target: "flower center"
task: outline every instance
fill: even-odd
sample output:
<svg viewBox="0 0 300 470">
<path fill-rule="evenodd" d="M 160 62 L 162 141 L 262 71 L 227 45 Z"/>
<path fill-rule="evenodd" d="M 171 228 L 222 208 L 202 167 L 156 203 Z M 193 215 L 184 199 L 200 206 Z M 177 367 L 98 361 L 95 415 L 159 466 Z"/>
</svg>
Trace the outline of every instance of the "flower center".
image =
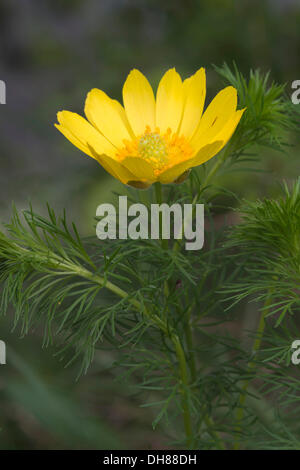
<svg viewBox="0 0 300 470">
<path fill-rule="evenodd" d="M 154 167 L 158 169 L 164 166 L 167 160 L 168 153 L 166 144 L 165 140 L 156 132 L 151 133 L 145 133 L 140 139 L 138 145 L 138 153 L 140 157 L 151 163 Z"/>
<path fill-rule="evenodd" d="M 180 136 L 169 129 L 162 135 L 157 127 L 153 132 L 147 125 L 144 134 L 131 141 L 124 140 L 124 147 L 118 150 L 116 155 L 118 160 L 121 162 L 127 157 L 138 157 L 150 163 L 153 168 L 156 175 L 176 164 L 180 163 L 189 158 L 193 155 L 193 150 L 184 136 Z"/>
</svg>

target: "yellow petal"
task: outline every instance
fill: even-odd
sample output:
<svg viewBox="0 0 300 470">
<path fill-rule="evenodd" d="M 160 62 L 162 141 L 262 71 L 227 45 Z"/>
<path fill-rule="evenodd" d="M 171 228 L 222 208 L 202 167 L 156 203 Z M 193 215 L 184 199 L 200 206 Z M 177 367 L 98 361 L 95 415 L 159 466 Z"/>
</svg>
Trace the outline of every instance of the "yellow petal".
<svg viewBox="0 0 300 470">
<path fill-rule="evenodd" d="M 246 108 L 236 111 L 233 116 L 224 127 L 221 132 L 219 132 L 215 138 L 216 140 L 209 145 L 216 145 L 210 149 L 214 150 L 209 154 L 203 153 L 201 148 L 196 156 L 193 161 L 192 167 L 197 166 L 207 161 L 217 154 L 227 143 L 233 134 Z"/>
<path fill-rule="evenodd" d="M 102 90 L 94 89 L 88 93 L 85 105 L 85 113 L 88 119 L 115 147 L 119 148 L 123 146 L 123 139 L 130 140 L 131 137 L 127 127 L 124 122 L 124 116 L 121 115 L 120 108 L 116 106 L 115 100 L 110 99 Z"/>
<path fill-rule="evenodd" d="M 57 113 L 57 117 L 59 124 L 57 127 L 65 136 L 70 141 L 81 150 L 91 156 L 88 145 L 92 146 L 97 153 L 111 155 L 109 156 L 114 156 L 116 150 L 107 139 L 96 130 L 88 121 L 78 114 L 68 111 L 62 111 Z"/>
<path fill-rule="evenodd" d="M 232 118 L 237 106 L 237 92 L 235 88 L 231 86 L 229 86 L 218 93 L 216 97 L 212 101 L 204 113 L 202 117 L 198 128 L 191 141 L 191 145 L 196 149 L 201 148 L 206 143 L 210 142 L 222 129 L 226 123 Z"/>
<path fill-rule="evenodd" d="M 95 159 L 102 165 L 104 169 L 114 177 L 119 180 L 126 185 L 127 182 L 135 179 L 135 175 L 134 175 L 126 168 L 119 162 L 110 157 L 106 155 L 100 155 L 90 146 L 90 151 Z"/>
<path fill-rule="evenodd" d="M 152 165 L 150 163 L 143 159 L 138 157 L 126 157 L 126 158 L 122 160 L 122 165 L 126 168 L 139 180 L 150 181 L 154 181 L 156 178 L 153 169 Z"/>
<path fill-rule="evenodd" d="M 157 125 L 162 133 L 165 133 L 169 127 L 173 132 L 177 132 L 182 117 L 184 96 L 183 93 L 183 86 L 181 78 L 174 68 L 166 72 L 159 83 L 156 100 L 156 127 Z"/>
<path fill-rule="evenodd" d="M 236 111 L 232 117 L 219 133 L 216 135 L 214 139 L 218 140 L 222 140 L 224 142 L 224 146 L 227 143 L 233 134 L 242 116 L 246 109 L 245 107 L 244 109 Z"/>
<path fill-rule="evenodd" d="M 206 145 L 203 148 L 202 147 L 194 158 L 191 164 L 191 168 L 194 167 L 198 166 L 206 162 L 212 158 L 225 146 L 226 142 L 225 142 L 221 140 L 218 140 L 214 142 Z"/>
<path fill-rule="evenodd" d="M 87 145 L 84 144 L 75 136 L 67 129 L 62 126 L 63 125 L 58 124 L 54 124 L 54 125 L 69 141 L 83 152 L 92 157 L 93 158 L 95 158 L 91 153 Z"/>
<path fill-rule="evenodd" d="M 218 141 L 204 146 L 199 152 L 196 157 L 187 160 L 178 164 L 167 170 L 159 175 L 158 180 L 162 183 L 166 184 L 174 181 L 187 170 L 195 166 L 199 165 L 198 161 L 202 161 L 202 163 L 208 160 L 214 156 L 218 152 L 222 146 L 222 142 Z"/>
<path fill-rule="evenodd" d="M 194 75 L 187 79 L 183 82 L 184 102 L 184 107 L 182 120 L 179 131 L 179 134 L 184 136 L 188 139 L 192 137 L 195 131 L 199 125 L 203 110 L 205 100 L 206 92 L 206 82 L 205 69 L 201 67 Z"/>
<path fill-rule="evenodd" d="M 124 107 L 116 100 L 112 100 L 112 102 L 120 116 L 121 119 L 132 139 L 133 138 L 135 137 L 132 129 L 129 123 Z"/>
<path fill-rule="evenodd" d="M 126 80 L 123 89 L 123 100 L 126 113 L 129 122 L 136 136 L 144 133 L 146 126 L 150 126 L 153 131 L 155 127 L 155 100 L 152 88 L 145 76 L 140 72 L 135 69 L 131 71 Z"/>
</svg>

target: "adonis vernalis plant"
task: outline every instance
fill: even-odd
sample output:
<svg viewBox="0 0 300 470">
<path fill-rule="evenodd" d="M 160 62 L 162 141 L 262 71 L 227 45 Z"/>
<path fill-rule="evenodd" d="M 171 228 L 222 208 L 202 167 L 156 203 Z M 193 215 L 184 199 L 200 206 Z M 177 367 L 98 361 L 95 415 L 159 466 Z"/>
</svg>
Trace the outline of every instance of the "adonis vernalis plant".
<svg viewBox="0 0 300 470">
<path fill-rule="evenodd" d="M 206 87 L 203 68 L 183 82 L 174 69 L 168 71 L 160 82 L 155 99 L 151 86 L 143 75 L 135 70 L 130 73 L 123 88 L 124 107 L 100 90 L 92 90 L 88 95 L 85 108 L 86 119 L 68 111 L 58 113 L 58 128 L 75 146 L 98 161 L 111 175 L 130 187 L 122 186 L 133 202 L 204 203 L 206 219 L 204 248 L 197 251 L 186 251 L 181 240 L 119 239 L 98 241 L 96 235 L 83 240 L 74 225 L 68 225 L 66 216 L 58 217 L 48 206 L 48 217 L 42 217 L 30 209 L 19 214 L 15 208 L 6 232 L 0 232 L 1 314 L 11 308 L 14 315 L 14 328 L 20 327 L 22 336 L 43 325 L 45 334 L 44 344 L 61 344 L 60 355 L 68 363 L 82 361 L 81 372 L 87 372 L 95 357 L 100 357 L 103 348 L 113 352 L 114 365 L 110 368 L 123 385 L 126 379 L 136 390 L 135 396 L 139 404 L 153 411 L 152 427 L 165 436 L 165 447 L 197 449 L 300 449 L 300 371 L 290 361 L 292 341 L 300 338 L 299 318 L 300 228 L 300 182 L 285 184 L 282 198 L 245 203 L 237 209 L 239 225 L 216 229 L 216 213 L 221 209 L 218 203 L 229 191 L 221 188 L 221 177 L 224 172 L 249 170 L 249 164 L 261 159 L 262 145 L 281 151 L 285 159 L 289 132 L 295 129 L 295 110 L 285 96 L 283 86 L 268 82 L 268 77 L 257 71 L 250 73 L 247 80 L 235 66 L 232 70 L 226 65 L 216 69 L 226 86 L 204 110 Z M 224 197 L 223 210 L 232 213 L 231 203 Z M 237 111 L 237 96 L 242 109 Z M 148 188 L 142 193 L 135 188 Z M 214 161 L 208 161 L 219 152 Z"/>
</svg>

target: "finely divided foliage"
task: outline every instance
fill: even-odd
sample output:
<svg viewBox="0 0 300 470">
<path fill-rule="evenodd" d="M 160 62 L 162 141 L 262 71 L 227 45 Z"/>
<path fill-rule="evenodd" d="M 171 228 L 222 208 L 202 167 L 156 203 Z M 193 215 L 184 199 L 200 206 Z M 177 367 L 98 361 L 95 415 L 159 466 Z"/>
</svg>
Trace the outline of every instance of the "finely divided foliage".
<svg viewBox="0 0 300 470">
<path fill-rule="evenodd" d="M 297 313 L 299 309 L 300 251 L 300 181 L 284 186 L 280 198 L 253 202 L 244 202 L 239 210 L 241 223 L 225 230 L 215 228 L 215 203 L 225 191 L 214 185 L 214 177 L 225 171 L 242 170 L 260 156 L 260 146 L 265 145 L 284 150 L 284 132 L 294 127 L 294 114 L 284 95 L 284 87 L 268 83 L 268 77 L 253 71 L 246 80 L 237 69 L 225 65 L 217 70 L 227 83 L 237 88 L 240 106 L 247 108 L 235 133 L 222 153 L 211 162 L 193 171 L 183 184 L 165 186 L 163 194 L 157 183 L 144 193 L 135 189 L 128 189 L 131 201 L 149 204 L 156 202 L 204 203 L 206 210 L 206 232 L 204 249 L 196 252 L 185 251 L 181 240 L 118 240 L 100 241 L 93 237 L 82 240 L 74 225 L 68 223 L 65 215 L 58 218 L 49 206 L 46 217 L 38 216 L 32 208 L 20 214 L 14 208 L 11 222 L 0 235 L 1 313 L 11 312 L 14 316 L 14 327 L 24 335 L 41 326 L 44 330 L 44 344 L 54 343 L 65 363 L 82 360 L 80 372 L 87 372 L 95 354 L 106 348 L 112 349 L 120 381 L 127 379 L 142 393 L 153 397 L 143 405 L 155 409 L 154 428 L 163 423 L 173 445 L 196 449 L 253 448 L 299 449 L 300 429 L 300 381 L 299 368 L 290 364 L 291 342 L 300 337 Z M 181 414 L 185 435 L 181 430 Z"/>
<path fill-rule="evenodd" d="M 239 252 L 237 257 L 246 273 L 245 279 L 228 288 L 236 293 L 234 297 L 240 299 L 253 293 L 261 300 L 267 300 L 270 291 L 272 295 L 272 303 L 269 303 L 267 316 L 276 316 L 275 326 L 279 326 L 285 316 L 293 313 L 295 309 L 299 308 L 300 300 L 298 291 L 300 283 L 300 179 L 298 179 L 291 190 L 285 183 L 283 189 L 283 195 L 277 200 L 267 199 L 253 203 L 245 203 L 241 209 L 243 215 L 241 224 L 232 231 L 228 245 L 239 246 Z"/>
</svg>

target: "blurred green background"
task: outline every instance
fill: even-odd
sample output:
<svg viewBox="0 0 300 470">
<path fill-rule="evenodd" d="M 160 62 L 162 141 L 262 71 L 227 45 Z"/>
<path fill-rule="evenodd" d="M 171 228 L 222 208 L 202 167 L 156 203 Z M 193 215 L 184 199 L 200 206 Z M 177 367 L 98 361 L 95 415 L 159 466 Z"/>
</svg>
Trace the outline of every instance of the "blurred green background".
<svg viewBox="0 0 300 470">
<path fill-rule="evenodd" d="M 235 61 L 242 72 L 247 75 L 250 68 L 270 71 L 272 80 L 287 83 L 287 93 L 291 94 L 291 82 L 300 78 L 300 0 L 163 0 L 102 0 L 0 0 L 0 78 L 7 83 L 7 105 L 0 105 L 1 153 L 0 189 L 1 218 L 4 223 L 8 220 L 13 200 L 19 209 L 27 207 L 30 200 L 37 212 L 44 213 L 47 200 L 58 212 L 65 208 L 69 219 L 75 221 L 82 235 L 93 233 L 93 217 L 98 204 L 109 201 L 112 190 L 125 191 L 122 187 L 98 165 L 66 141 L 53 125 L 58 110 L 65 109 L 82 113 L 86 93 L 93 87 L 101 88 L 113 97 L 120 100 L 122 85 L 131 68 L 140 68 L 155 86 L 166 69 L 174 66 L 185 78 L 202 66 L 206 66 L 208 78 L 208 98 L 224 86 L 211 65 Z M 11 332 L 12 321 L 1 319 L 0 339 L 7 342 L 7 366 L 0 366 L 0 449 L 93 448 L 166 448 L 164 430 L 153 432 L 149 424 L 152 418 L 150 410 L 139 407 L 145 397 L 136 395 L 131 386 L 116 381 L 119 371 L 110 369 L 114 356 L 111 351 L 99 352 L 89 373 L 76 382 L 77 367 L 66 368 L 54 355 L 55 348 L 41 349 L 43 331 L 35 331 L 24 339 L 19 339 L 18 331 Z M 262 152 L 260 167 L 266 172 L 239 174 L 230 179 L 230 189 L 249 198 L 276 193 L 277 182 L 299 174 L 298 146 L 294 135 L 290 135 L 290 142 L 296 145 L 289 155 L 268 151 Z"/>
</svg>

